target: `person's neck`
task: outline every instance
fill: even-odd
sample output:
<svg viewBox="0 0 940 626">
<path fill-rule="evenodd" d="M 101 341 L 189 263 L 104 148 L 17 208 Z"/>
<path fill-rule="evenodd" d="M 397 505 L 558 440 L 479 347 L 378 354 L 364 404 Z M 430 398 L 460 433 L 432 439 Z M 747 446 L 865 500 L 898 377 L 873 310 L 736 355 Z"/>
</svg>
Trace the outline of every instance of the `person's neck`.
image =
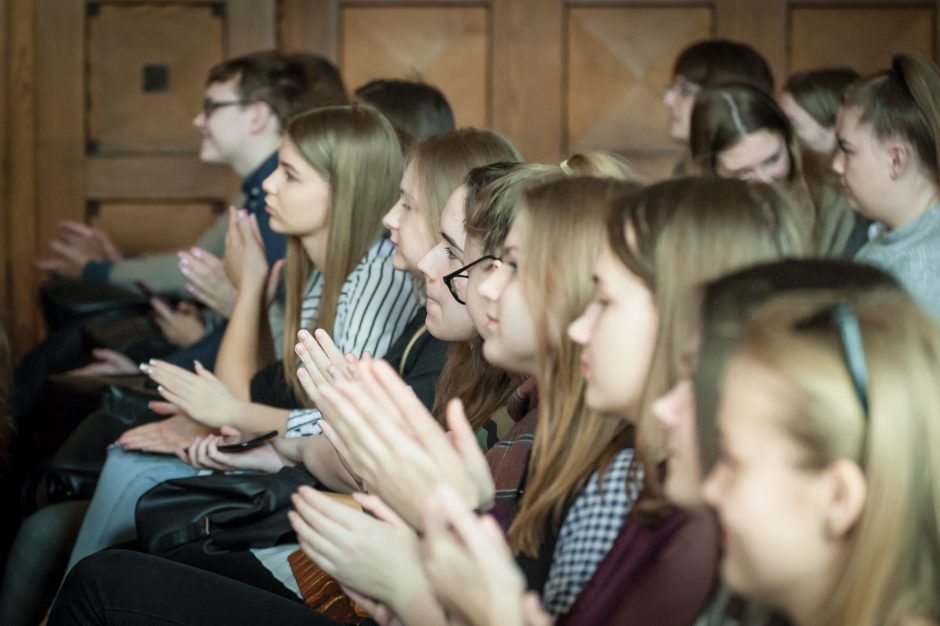
<svg viewBox="0 0 940 626">
<path fill-rule="evenodd" d="M 915 220 L 926 213 L 940 202 L 940 191 L 937 184 L 922 175 L 918 174 L 910 183 L 909 189 L 898 202 L 897 206 L 902 208 L 884 220 L 885 225 L 891 230 L 899 228 Z"/>
<path fill-rule="evenodd" d="M 328 234 L 329 232 L 328 227 L 324 227 L 320 232 L 301 238 L 301 243 L 308 257 L 314 266 L 318 270 L 322 271 L 327 262 Z"/>
<path fill-rule="evenodd" d="M 830 567 L 828 572 L 819 572 L 815 575 L 810 574 L 803 577 L 800 585 L 790 591 L 779 605 L 794 626 L 824 626 L 822 619 L 826 608 L 831 601 L 832 594 L 841 573 L 837 567 Z"/>
<path fill-rule="evenodd" d="M 235 158 L 231 164 L 232 169 L 243 179 L 247 177 L 262 165 L 266 159 L 279 148 L 280 142 L 280 138 L 273 135 L 266 135 L 258 138 L 240 154 Z"/>
</svg>

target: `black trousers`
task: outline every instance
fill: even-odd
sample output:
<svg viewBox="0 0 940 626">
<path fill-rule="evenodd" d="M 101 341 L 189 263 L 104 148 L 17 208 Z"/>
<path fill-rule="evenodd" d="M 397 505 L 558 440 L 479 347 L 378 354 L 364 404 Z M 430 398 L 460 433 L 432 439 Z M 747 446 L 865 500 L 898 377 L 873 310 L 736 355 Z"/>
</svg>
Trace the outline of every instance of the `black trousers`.
<svg viewBox="0 0 940 626">
<path fill-rule="evenodd" d="M 186 626 L 223 624 L 229 626 L 275 624 L 282 626 L 323 626 L 335 624 L 303 604 L 233 580 L 184 565 L 149 555 L 121 550 L 108 550 L 88 557 L 77 564 L 68 575 L 52 609 L 48 625 L 53 626 L 76 625 L 150 626 L 163 625 Z"/>
</svg>

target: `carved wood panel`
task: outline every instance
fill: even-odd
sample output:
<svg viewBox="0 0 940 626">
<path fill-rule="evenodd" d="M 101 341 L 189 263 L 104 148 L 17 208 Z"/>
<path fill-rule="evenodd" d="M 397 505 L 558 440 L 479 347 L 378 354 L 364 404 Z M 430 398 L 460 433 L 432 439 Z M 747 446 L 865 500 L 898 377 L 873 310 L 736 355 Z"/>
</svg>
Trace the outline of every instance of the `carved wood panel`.
<svg viewBox="0 0 940 626">
<path fill-rule="evenodd" d="M 126 254 L 140 254 L 180 249 L 192 245 L 195 234 L 202 233 L 214 223 L 218 215 L 215 205 L 205 202 L 137 202 L 103 202 L 98 204 L 90 223 L 108 232 L 115 244 Z"/>
<path fill-rule="evenodd" d="M 205 79 L 210 68 L 223 59 L 223 13 L 218 5 L 102 5 L 89 11 L 87 33 L 88 59 L 87 90 L 88 140 L 97 155 L 167 152 L 193 152 L 198 149 L 199 137 L 190 124 L 202 100 Z"/>
<path fill-rule="evenodd" d="M 441 89 L 452 105 L 458 125 L 487 127 L 489 119 L 488 105 L 490 98 L 488 74 L 489 16 L 487 8 L 476 6 L 363 6 L 351 5 L 343 8 L 341 16 L 341 65 L 348 88 L 352 91 L 357 87 L 375 78 L 399 78 L 425 81 Z"/>
<path fill-rule="evenodd" d="M 919 51 L 932 56 L 935 49 L 936 8 L 927 7 L 894 6 L 887 3 L 882 6 L 810 7 L 797 7 L 790 10 L 790 48 L 789 70 L 793 72 L 823 66 L 849 66 L 865 75 L 886 68 L 892 55 L 899 52 Z"/>
<path fill-rule="evenodd" d="M 708 37 L 712 29 L 712 10 L 707 7 L 667 7 L 659 8 L 622 6 L 618 7 L 579 7 L 569 9 L 567 23 L 566 141 L 569 152 L 593 148 L 604 148 L 623 152 L 642 173 L 658 178 L 668 175 L 682 151 L 669 141 L 668 116 L 662 100 L 677 52 L 693 41 Z"/>
</svg>

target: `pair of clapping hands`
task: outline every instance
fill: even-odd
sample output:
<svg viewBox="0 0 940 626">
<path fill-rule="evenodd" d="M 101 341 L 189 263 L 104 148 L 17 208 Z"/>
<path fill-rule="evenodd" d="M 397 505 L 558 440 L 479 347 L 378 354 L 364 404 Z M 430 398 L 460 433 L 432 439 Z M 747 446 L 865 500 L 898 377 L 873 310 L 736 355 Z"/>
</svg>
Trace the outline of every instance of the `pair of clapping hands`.
<svg viewBox="0 0 940 626">
<path fill-rule="evenodd" d="M 180 270 L 187 280 L 187 289 L 196 299 L 226 318 L 232 315 L 237 294 L 245 279 L 267 285 L 267 302 L 272 302 L 283 266 L 283 261 L 279 261 L 270 269 L 265 255 L 265 247 L 256 216 L 243 209 L 230 208 L 225 241 L 224 259 L 220 259 L 206 250 L 196 247 L 178 253 Z"/>
<path fill-rule="evenodd" d="M 325 434 L 371 494 L 368 501 L 357 495 L 359 503 L 373 512 L 380 521 L 350 512 L 312 490 L 301 490 L 295 497 L 296 512 L 290 517 L 306 553 L 328 573 L 341 582 L 357 601 L 374 600 L 380 604 L 363 604 L 376 616 L 401 615 L 402 596 L 415 598 L 419 586 L 432 593 L 434 599 L 462 624 L 520 623 L 541 626 L 552 622 L 540 607 L 537 595 L 525 593 L 525 582 L 494 519 L 489 516 L 478 517 L 472 510 L 489 508 L 495 494 L 490 471 L 458 399 L 448 403 L 446 420 L 450 431 L 446 434 L 405 382 L 383 361 L 343 359 L 324 331 L 318 330 L 313 336 L 302 330 L 296 348 L 303 365 L 297 373 L 306 391 L 322 410 Z M 421 585 L 402 582 L 396 595 L 377 582 L 378 592 L 360 592 L 358 573 L 370 569 L 360 564 L 364 551 L 373 555 L 367 562 L 375 564 L 390 541 L 393 530 L 403 546 L 398 547 L 399 568 L 392 570 L 398 578 L 421 579 Z M 364 539 L 372 525 L 386 525 L 374 550 Z M 402 530 L 406 525 L 424 532 L 422 540 Z M 400 567 L 411 554 L 412 568 Z"/>
</svg>

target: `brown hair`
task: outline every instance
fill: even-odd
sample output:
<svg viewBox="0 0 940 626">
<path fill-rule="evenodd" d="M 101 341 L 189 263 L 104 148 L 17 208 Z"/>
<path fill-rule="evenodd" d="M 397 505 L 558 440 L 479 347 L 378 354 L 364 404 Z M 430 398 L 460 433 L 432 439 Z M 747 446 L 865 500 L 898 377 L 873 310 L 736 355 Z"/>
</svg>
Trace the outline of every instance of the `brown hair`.
<svg viewBox="0 0 940 626">
<path fill-rule="evenodd" d="M 643 184 L 643 179 L 632 168 L 626 158 L 618 154 L 600 150 L 591 150 L 573 154 L 561 163 L 560 167 L 568 176 L 590 176 L 602 178 L 610 178 Z"/>
<path fill-rule="evenodd" d="M 735 84 L 708 89 L 699 94 L 693 108 L 690 129 L 690 147 L 691 165 L 704 175 L 717 176 L 718 157 L 721 152 L 733 146 L 747 134 L 764 130 L 777 133 L 782 137 L 789 155 L 791 166 L 787 182 L 787 190 L 793 197 L 794 203 L 813 235 L 814 242 L 818 240 L 822 217 L 817 214 L 817 208 L 804 175 L 802 156 L 798 138 L 786 116 L 772 96 L 747 85 Z"/>
<path fill-rule="evenodd" d="M 635 411 L 637 430 L 637 456 L 644 463 L 646 491 L 651 497 L 633 511 L 641 519 L 657 519 L 665 504 L 657 468 L 661 460 L 661 433 L 648 411 L 652 401 L 662 395 L 680 379 L 682 356 L 698 323 L 697 286 L 730 270 L 761 261 L 804 254 L 808 247 L 808 238 L 804 226 L 786 195 L 770 185 L 729 179 L 705 179 L 687 178 L 660 182 L 623 199 L 609 218 L 609 244 L 621 262 L 653 292 L 659 322 L 654 354 L 645 386 Z"/>
<path fill-rule="evenodd" d="M 435 135 L 417 145 L 409 156 L 409 165 L 417 169 L 418 186 L 415 210 L 419 210 L 434 234 L 440 232 L 440 214 L 453 191 L 462 184 L 472 169 L 496 162 L 518 161 L 520 156 L 511 143 L 497 134 L 489 131 L 468 128 Z M 463 401 L 467 418 L 474 430 L 480 428 L 497 409 L 504 405 L 512 388 L 504 371 L 492 366 L 483 359 L 479 337 L 474 337 L 469 342 L 453 342 L 448 349 L 448 356 L 437 383 L 432 414 L 443 424 L 448 400 L 457 396 Z"/>
<path fill-rule="evenodd" d="M 483 356 L 483 338 L 476 333 L 469 341 L 452 344 L 449 349 L 448 358 L 439 378 L 433 414 L 442 420 L 448 399 L 458 396 L 464 403 L 468 420 L 475 429 L 480 428 L 496 412 L 505 405 L 516 385 L 503 369 L 489 363 Z M 468 237 L 480 238 L 488 253 L 503 243 L 516 214 L 516 200 L 523 186 L 552 169 L 547 166 L 504 162 L 473 169 L 468 176 L 468 195 L 465 210 L 465 227 Z M 483 184 L 471 194 L 478 183 Z"/>
<path fill-rule="evenodd" d="M 825 128 L 833 128 L 843 95 L 848 87 L 860 77 L 857 72 L 849 68 L 824 68 L 794 74 L 787 80 L 783 91 L 790 94 L 798 105 L 818 123 Z"/>
<path fill-rule="evenodd" d="M 514 551 L 537 556 L 549 526 L 559 528 L 563 514 L 592 473 L 624 446 L 617 436 L 628 427 L 625 423 L 588 409 L 584 400 L 585 381 L 580 370 L 581 346 L 567 336 L 566 329 L 584 310 L 592 299 L 594 288 L 590 279 L 598 253 L 606 238 L 606 217 L 615 198 L 636 190 L 636 185 L 613 179 L 575 177 L 557 179 L 532 187 L 524 192 L 519 211 L 528 223 L 522 246 L 525 252 L 519 266 L 519 279 L 533 315 L 537 346 L 535 377 L 540 390 L 538 428 L 529 465 L 526 489 L 508 534 L 509 542 Z"/>
<path fill-rule="evenodd" d="M 742 43 L 718 39 L 711 39 L 698 42 L 685 48 L 674 63 L 673 77 L 680 76 L 702 88 L 707 88 L 729 83 L 745 83 L 768 94 L 774 94 L 774 82 L 772 73 L 765 59 L 751 47 Z"/>
<path fill-rule="evenodd" d="M 883 271 L 870 265 L 832 259 L 789 259 L 756 265 L 726 275 L 705 285 L 702 298 L 701 313 L 702 338 L 698 352 L 698 366 L 694 379 L 699 449 L 703 473 L 707 473 L 715 462 L 718 450 L 716 422 L 721 383 L 728 358 L 736 346 L 743 326 L 756 308 L 773 298 L 787 293 L 842 289 L 846 296 L 878 288 L 898 288 L 896 280 Z"/>
<path fill-rule="evenodd" d="M 940 94 L 940 71 L 934 62 L 925 56 L 919 55 L 898 55 L 893 57 L 891 70 L 875 76 L 853 86 L 845 93 L 844 106 L 857 107 L 862 111 L 861 121 L 872 125 L 877 137 L 882 140 L 897 135 L 910 143 L 936 184 L 940 184 Z"/>
<path fill-rule="evenodd" d="M 817 472 L 840 460 L 853 461 L 864 473 L 867 485 L 865 503 L 858 520 L 846 537 L 848 558 L 819 618 L 819 623 L 867 626 L 940 621 L 940 454 L 940 327 L 901 289 L 895 287 L 856 293 L 849 298 L 841 291 L 825 294 L 796 293 L 780 297 L 758 309 L 744 329 L 736 357 L 760 364 L 781 377 L 788 389 L 783 428 L 802 450 L 800 469 Z M 867 387 L 868 408 L 866 412 L 847 366 L 843 341 L 832 317 L 835 306 L 849 304 L 859 327 L 868 374 Z"/>
<path fill-rule="evenodd" d="M 283 128 L 292 117 L 309 108 L 344 104 L 348 102 L 340 73 L 333 64 L 323 57 L 310 53 L 300 53 L 285 55 L 275 51 L 263 51 L 244 55 L 227 60 L 210 68 L 207 84 L 227 81 L 238 77 L 238 90 L 242 99 L 247 102 L 263 101 L 270 106 Z"/>
<path fill-rule="evenodd" d="M 416 145 L 407 158 L 407 165 L 417 170 L 417 207 L 427 222 L 432 233 L 440 233 L 440 214 L 453 191 L 463 183 L 468 173 L 475 167 L 502 161 L 521 161 L 521 156 L 511 143 L 500 135 L 491 131 L 468 128 L 464 128 L 434 136 Z"/>
<path fill-rule="evenodd" d="M 377 79 L 355 89 L 355 96 L 359 99 L 373 105 L 389 118 L 396 127 L 402 130 L 419 142 L 435 135 L 455 130 L 455 119 L 451 107 L 443 93 L 435 87 L 426 83 L 389 79 Z"/>
<path fill-rule="evenodd" d="M 325 267 L 315 269 L 298 236 L 288 237 L 285 273 L 286 295 L 282 361 L 286 379 L 290 381 L 297 398 L 305 397 L 296 375 L 296 360 L 293 348 L 299 328 L 303 298 L 312 272 L 319 269 L 323 278 L 323 287 L 316 317 L 311 328 L 322 328 L 332 331 L 341 290 L 347 278 L 382 232 L 381 218 L 397 199 L 403 167 L 401 152 L 394 130 L 386 118 L 369 105 L 349 105 L 314 109 L 295 117 L 288 126 L 286 136 L 310 165 L 330 184 L 329 230 L 326 256 L 331 262 Z"/>
</svg>

